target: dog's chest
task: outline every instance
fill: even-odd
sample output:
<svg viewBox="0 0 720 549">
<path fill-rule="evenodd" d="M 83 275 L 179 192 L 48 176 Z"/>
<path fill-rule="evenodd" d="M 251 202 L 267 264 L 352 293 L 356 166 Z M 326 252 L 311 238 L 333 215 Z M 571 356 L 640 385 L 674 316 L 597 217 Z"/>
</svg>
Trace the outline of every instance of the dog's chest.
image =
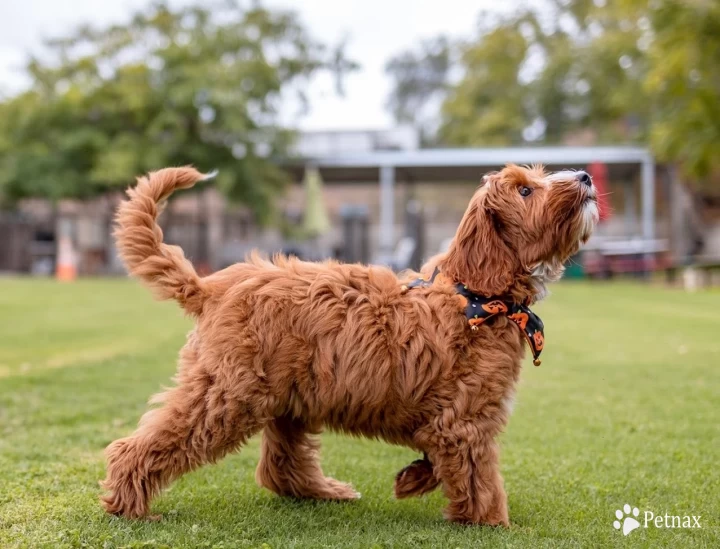
<svg viewBox="0 0 720 549">
<path fill-rule="evenodd" d="M 516 401 L 516 391 L 514 387 L 509 387 L 506 391 L 505 395 L 501 401 L 502 407 L 507 417 L 511 416 L 514 410 Z"/>
<path fill-rule="evenodd" d="M 521 333 L 504 318 L 499 318 L 471 334 L 466 351 L 467 358 L 472 364 L 472 369 L 476 376 L 477 387 L 482 391 L 486 400 L 498 404 L 509 418 L 515 407 L 516 386 L 519 380 L 525 348 Z"/>
</svg>

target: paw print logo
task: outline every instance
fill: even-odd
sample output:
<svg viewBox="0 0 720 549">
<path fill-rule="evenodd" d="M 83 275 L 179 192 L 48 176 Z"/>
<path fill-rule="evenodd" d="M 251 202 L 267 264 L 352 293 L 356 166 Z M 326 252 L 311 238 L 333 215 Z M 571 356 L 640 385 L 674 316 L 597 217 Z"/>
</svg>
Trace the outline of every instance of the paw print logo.
<svg viewBox="0 0 720 549">
<path fill-rule="evenodd" d="M 616 510 L 615 515 L 618 520 L 613 521 L 613 525 L 616 530 L 622 529 L 623 536 L 626 536 L 639 527 L 640 523 L 636 519 L 639 515 L 639 510 L 637 507 L 631 508 L 630 504 L 625 504 L 622 510 Z"/>
</svg>

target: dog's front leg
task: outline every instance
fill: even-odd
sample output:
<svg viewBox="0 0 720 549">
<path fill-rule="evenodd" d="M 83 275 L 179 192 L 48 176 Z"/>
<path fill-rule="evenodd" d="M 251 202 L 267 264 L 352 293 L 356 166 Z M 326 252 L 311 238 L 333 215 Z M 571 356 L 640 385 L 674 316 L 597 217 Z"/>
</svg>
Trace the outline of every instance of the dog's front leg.
<svg viewBox="0 0 720 549">
<path fill-rule="evenodd" d="M 432 464 L 426 455 L 421 459 L 415 460 L 409 465 L 402 469 L 396 476 L 394 489 L 396 498 L 399 499 L 416 496 L 421 496 L 435 489 L 439 485 L 440 481 L 434 473 Z"/>
<path fill-rule="evenodd" d="M 444 492 L 450 501 L 445 513 L 446 518 L 454 522 L 480 524 L 509 526 L 507 500 L 499 467 L 499 452 L 493 437 L 481 423 L 463 421 L 454 423 L 445 430 L 429 433 L 423 440 L 436 474 L 442 482 Z"/>
</svg>

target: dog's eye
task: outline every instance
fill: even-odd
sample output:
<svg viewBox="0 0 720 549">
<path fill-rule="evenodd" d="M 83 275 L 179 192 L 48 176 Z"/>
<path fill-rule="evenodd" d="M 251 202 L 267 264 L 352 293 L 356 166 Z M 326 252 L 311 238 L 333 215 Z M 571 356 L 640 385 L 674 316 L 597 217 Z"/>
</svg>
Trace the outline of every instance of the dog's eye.
<svg viewBox="0 0 720 549">
<path fill-rule="evenodd" d="M 526 186 L 522 186 L 520 187 L 519 188 L 519 192 L 521 196 L 526 197 L 533 193 L 533 189 L 531 188 Z"/>
</svg>

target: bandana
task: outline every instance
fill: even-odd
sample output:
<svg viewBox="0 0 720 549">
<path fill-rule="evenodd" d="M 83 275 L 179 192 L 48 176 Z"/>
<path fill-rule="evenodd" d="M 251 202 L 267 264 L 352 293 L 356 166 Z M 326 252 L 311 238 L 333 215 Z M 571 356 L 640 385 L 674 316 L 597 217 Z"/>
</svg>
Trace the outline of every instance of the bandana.
<svg viewBox="0 0 720 549">
<path fill-rule="evenodd" d="M 539 358 L 544 346 L 544 325 L 540 318 L 525 305 L 497 297 L 486 297 L 476 294 L 469 290 L 467 286 L 462 283 L 455 283 L 456 292 L 465 298 L 466 303 L 465 314 L 472 331 L 477 331 L 481 325 L 497 315 L 505 315 L 517 325 L 525 337 L 533 356 L 535 366 L 539 366 L 541 362 Z M 419 278 L 402 287 L 405 290 L 420 287 L 426 288 L 431 286 L 440 272 L 437 268 L 429 280 Z"/>
</svg>

